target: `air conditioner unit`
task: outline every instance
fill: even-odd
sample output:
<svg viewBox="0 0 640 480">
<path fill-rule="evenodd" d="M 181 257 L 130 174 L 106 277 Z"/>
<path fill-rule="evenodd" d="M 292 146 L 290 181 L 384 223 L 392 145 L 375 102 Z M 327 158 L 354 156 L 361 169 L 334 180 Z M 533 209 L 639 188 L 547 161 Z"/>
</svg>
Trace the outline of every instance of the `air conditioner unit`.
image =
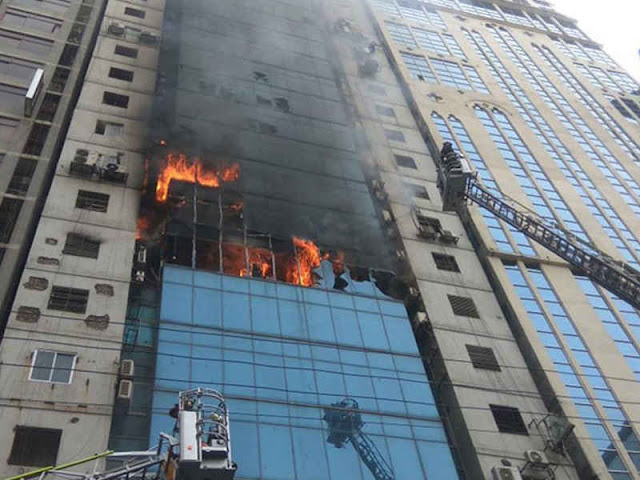
<svg viewBox="0 0 640 480">
<path fill-rule="evenodd" d="M 130 401 L 132 397 L 133 389 L 133 382 L 130 380 L 121 380 L 118 386 L 117 399 L 120 400 Z"/>
<path fill-rule="evenodd" d="M 443 243 L 450 244 L 457 244 L 458 240 L 459 240 L 457 236 L 453 235 L 450 231 L 446 230 L 442 230 L 441 234 L 440 239 Z"/>
<path fill-rule="evenodd" d="M 406 252 L 403 250 L 396 250 L 396 256 L 398 260 L 402 261 L 406 259 Z"/>
<path fill-rule="evenodd" d="M 493 480 L 523 480 L 521 475 L 517 467 L 504 466 L 500 465 L 498 466 L 494 466 L 491 471 Z"/>
<path fill-rule="evenodd" d="M 135 365 L 133 360 L 127 359 L 120 361 L 120 376 L 122 377 L 129 378 L 133 377 Z"/>
<path fill-rule="evenodd" d="M 388 210 L 384 209 L 383 211 L 382 209 L 382 215 L 383 221 L 387 224 L 391 224 L 393 221 L 393 214 Z"/>
<path fill-rule="evenodd" d="M 144 264 L 146 263 L 147 259 L 147 251 L 146 247 L 142 246 L 141 246 L 138 251 L 136 257 L 137 263 Z"/>
<path fill-rule="evenodd" d="M 525 457 L 528 462 L 537 466 L 545 466 L 550 463 L 548 458 L 545 453 L 545 452 L 537 450 L 526 450 L 525 453 Z"/>
<path fill-rule="evenodd" d="M 154 33 L 147 31 L 142 31 L 139 36 L 139 42 L 145 44 L 151 45 L 155 45 L 158 41 L 158 37 Z"/>
<path fill-rule="evenodd" d="M 111 34 L 118 36 L 123 36 L 125 33 L 125 27 L 123 24 L 116 22 L 111 22 L 108 28 L 108 32 Z"/>
<path fill-rule="evenodd" d="M 141 283 L 145 281 L 145 275 L 146 275 L 144 270 L 136 270 L 134 273 L 134 280 L 135 282 L 139 282 Z"/>
</svg>

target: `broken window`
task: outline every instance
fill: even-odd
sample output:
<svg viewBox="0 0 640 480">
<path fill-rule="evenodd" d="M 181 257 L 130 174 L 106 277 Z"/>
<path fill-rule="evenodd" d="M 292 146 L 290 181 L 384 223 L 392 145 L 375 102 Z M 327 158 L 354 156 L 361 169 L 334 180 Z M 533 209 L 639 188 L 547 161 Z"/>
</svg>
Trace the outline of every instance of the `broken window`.
<svg viewBox="0 0 640 480">
<path fill-rule="evenodd" d="M 73 233 L 68 233 L 63 251 L 64 254 L 84 257 L 96 259 L 98 258 L 100 247 L 100 242 L 84 235 Z"/>
</svg>

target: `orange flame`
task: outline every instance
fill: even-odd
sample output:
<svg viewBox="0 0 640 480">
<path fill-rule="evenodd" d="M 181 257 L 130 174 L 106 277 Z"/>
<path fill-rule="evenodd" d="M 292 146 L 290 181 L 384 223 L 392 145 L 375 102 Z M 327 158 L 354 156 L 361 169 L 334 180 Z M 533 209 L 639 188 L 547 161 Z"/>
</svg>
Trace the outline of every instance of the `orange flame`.
<svg viewBox="0 0 640 480">
<path fill-rule="evenodd" d="M 224 168 L 220 171 L 213 169 L 208 169 L 203 166 L 200 159 L 196 157 L 193 161 L 189 161 L 185 154 L 168 154 L 167 159 L 166 166 L 158 176 L 156 188 L 156 200 L 159 202 L 165 202 L 168 196 L 169 186 L 172 180 L 184 181 L 194 183 L 211 188 L 216 188 L 220 186 L 221 182 L 229 182 L 236 181 L 239 177 L 240 172 L 239 165 L 236 163 Z"/>
<path fill-rule="evenodd" d="M 141 240 L 145 236 L 146 232 L 150 226 L 150 222 L 149 218 L 145 217 L 140 217 L 137 219 L 136 230 L 136 240 Z"/>
<path fill-rule="evenodd" d="M 289 263 L 289 267 L 286 273 L 286 281 L 298 285 L 309 286 L 313 286 L 314 282 L 313 275 L 313 270 L 319 267 L 322 261 L 329 258 L 329 254 L 322 255 L 318 247 L 312 241 L 293 236 L 294 247 L 297 255 Z"/>
<path fill-rule="evenodd" d="M 272 271 L 271 254 L 268 250 L 255 248 L 249 250 L 249 271 L 245 268 L 241 269 L 240 274 L 241 277 L 248 276 L 258 276 L 262 278 L 268 278 L 272 276 Z"/>
</svg>

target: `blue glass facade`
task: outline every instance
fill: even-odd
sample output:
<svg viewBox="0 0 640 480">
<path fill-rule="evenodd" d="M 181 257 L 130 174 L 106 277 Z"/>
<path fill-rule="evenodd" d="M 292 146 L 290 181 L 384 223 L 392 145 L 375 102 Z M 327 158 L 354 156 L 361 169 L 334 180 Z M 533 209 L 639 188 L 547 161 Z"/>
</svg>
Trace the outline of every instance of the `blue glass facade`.
<svg viewBox="0 0 640 480">
<path fill-rule="evenodd" d="M 173 266 L 164 268 L 155 383 L 153 391 L 153 416 L 150 441 L 160 432 L 172 430 L 173 420 L 167 415 L 180 390 L 199 385 L 218 389 L 225 395 L 230 410 L 233 456 L 238 465 L 237 479 L 285 480 L 326 479 L 366 480 L 374 478 L 350 444 L 337 448 L 326 442 L 329 432 L 323 417 L 325 408 L 348 397 L 357 401 L 365 424 L 363 430 L 398 479 L 458 479 L 450 448 L 403 304 L 385 297 L 371 282 L 351 282 L 346 292 L 320 288 L 304 288 L 257 279 L 234 277 Z M 322 276 L 330 279 L 331 269 L 325 269 Z"/>
</svg>

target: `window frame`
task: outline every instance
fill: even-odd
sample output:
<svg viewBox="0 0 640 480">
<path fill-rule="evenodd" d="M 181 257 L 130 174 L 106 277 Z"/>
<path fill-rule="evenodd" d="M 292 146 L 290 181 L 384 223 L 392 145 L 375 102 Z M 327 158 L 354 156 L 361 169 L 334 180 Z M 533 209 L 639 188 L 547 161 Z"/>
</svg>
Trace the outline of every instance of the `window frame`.
<svg viewBox="0 0 640 480">
<path fill-rule="evenodd" d="M 100 192 L 96 192 L 82 189 L 78 189 L 78 192 L 76 198 L 76 202 L 74 208 L 102 213 L 107 213 L 110 199 L 110 195 Z M 103 197 L 102 200 L 106 200 L 104 203 L 104 209 L 89 208 L 81 206 L 78 204 L 84 202 L 88 205 L 91 200 L 90 198 L 83 198 L 82 202 L 80 197 L 85 197 L 98 196 L 98 195 Z M 97 202 L 92 202 L 91 204 L 95 205 Z M 103 203 L 99 203 L 100 205 Z"/>
<path fill-rule="evenodd" d="M 29 381 L 40 383 L 64 384 L 69 385 L 73 382 L 73 378 L 78 356 L 77 353 L 65 352 L 58 352 L 53 350 L 39 349 L 35 349 L 32 354 L 32 359 L 28 377 Z M 33 374 L 37 357 L 40 352 L 53 353 L 54 357 L 51 366 L 49 366 L 49 378 L 48 380 L 33 378 Z M 71 367 L 68 373 L 69 377 L 67 382 L 52 380 L 58 355 L 73 356 Z M 37 367 L 41 369 L 45 367 Z"/>
<path fill-rule="evenodd" d="M 90 296 L 90 291 L 86 289 L 80 289 L 57 285 L 53 285 L 49 297 L 47 304 L 47 309 L 51 310 L 62 311 L 78 314 L 86 314 Z M 54 294 L 61 295 L 65 290 L 68 297 L 71 295 L 80 295 L 82 292 L 82 296 L 87 298 L 83 307 L 75 309 L 63 308 L 52 306 L 52 298 Z M 70 303 L 70 299 L 66 298 L 63 307 L 68 307 Z"/>
<path fill-rule="evenodd" d="M 523 417 L 518 408 L 509 406 L 490 404 L 489 407 L 499 432 L 524 436 L 529 436 L 529 432 Z M 512 423 L 510 428 L 505 422 L 499 422 L 496 413 L 500 413 L 504 414 L 509 413 L 513 415 L 517 414 L 519 422 L 517 426 Z"/>
<path fill-rule="evenodd" d="M 13 465 L 36 467 L 45 467 L 56 463 L 60 450 L 60 446 L 62 438 L 63 430 L 23 425 L 16 425 L 14 432 L 14 437 L 8 459 L 6 464 Z M 20 438 L 19 436 L 21 431 L 30 431 L 34 433 L 38 431 L 42 432 L 57 433 L 57 437 L 55 452 L 55 459 L 51 458 L 44 459 L 40 462 L 34 462 L 28 463 L 20 462 L 21 458 L 16 458 L 23 452 L 29 452 L 33 450 L 29 448 L 19 451 L 17 450 L 16 439 Z M 31 444 L 32 439 L 27 437 L 22 441 Z M 29 445 L 24 446 L 28 447 Z"/>
</svg>

